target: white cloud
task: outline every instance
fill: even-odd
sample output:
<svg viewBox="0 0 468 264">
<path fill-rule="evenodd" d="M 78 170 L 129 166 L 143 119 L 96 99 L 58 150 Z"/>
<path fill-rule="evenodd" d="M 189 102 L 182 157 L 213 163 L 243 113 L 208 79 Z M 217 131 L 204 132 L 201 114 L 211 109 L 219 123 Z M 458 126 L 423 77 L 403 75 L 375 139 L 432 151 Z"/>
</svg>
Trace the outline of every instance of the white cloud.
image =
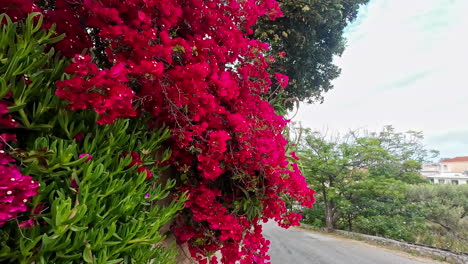
<svg viewBox="0 0 468 264">
<path fill-rule="evenodd" d="M 468 8 L 468 0 L 372 0 L 367 6 L 361 9 L 359 19 L 347 29 L 348 46 L 342 57 L 335 61 L 342 69 L 342 75 L 334 82 L 335 88 L 325 95 L 325 102 L 321 105 L 302 105 L 294 121 L 301 121 L 307 127 L 321 130 L 325 128 L 342 132 L 350 129 L 365 128 L 372 130 L 379 130 L 385 125 L 392 125 L 399 130 L 422 130 L 426 136 L 428 147 L 441 150 L 441 156 L 468 155 L 468 133 L 464 139 L 458 136 L 459 148 L 443 135 L 452 135 L 458 131 L 468 131 L 468 36 L 466 32 L 468 25 L 468 17 L 465 12 Z"/>
</svg>

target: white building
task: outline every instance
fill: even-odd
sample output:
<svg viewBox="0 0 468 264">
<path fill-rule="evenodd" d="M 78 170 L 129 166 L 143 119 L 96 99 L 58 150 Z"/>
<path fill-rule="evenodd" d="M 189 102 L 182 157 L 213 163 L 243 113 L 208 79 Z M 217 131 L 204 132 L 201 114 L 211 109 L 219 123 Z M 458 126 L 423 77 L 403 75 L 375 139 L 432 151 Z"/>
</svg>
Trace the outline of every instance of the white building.
<svg viewBox="0 0 468 264">
<path fill-rule="evenodd" d="M 468 184 L 468 175 L 460 173 L 438 173 L 440 174 L 436 174 L 429 176 L 424 177 L 427 178 L 431 183 L 442 184 L 452 184 L 456 185 L 461 184 Z"/>
<path fill-rule="evenodd" d="M 428 179 L 431 183 L 438 184 L 452 184 L 456 185 L 461 184 L 468 184 L 468 156 L 464 157 L 458 157 L 442 161 L 437 164 L 431 164 L 423 165 L 420 172 L 422 177 Z"/>
<path fill-rule="evenodd" d="M 421 174 L 421 176 L 426 177 L 438 174 L 441 172 L 440 165 L 438 164 L 425 164 L 421 166 L 423 167 L 422 168 L 420 172 Z"/>
</svg>

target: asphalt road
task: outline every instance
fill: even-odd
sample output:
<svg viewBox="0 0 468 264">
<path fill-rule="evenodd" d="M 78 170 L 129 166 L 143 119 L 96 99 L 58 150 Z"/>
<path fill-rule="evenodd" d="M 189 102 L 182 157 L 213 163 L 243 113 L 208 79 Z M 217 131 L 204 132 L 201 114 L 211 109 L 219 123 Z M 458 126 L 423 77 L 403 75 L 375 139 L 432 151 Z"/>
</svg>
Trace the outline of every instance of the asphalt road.
<svg viewBox="0 0 468 264">
<path fill-rule="evenodd" d="M 428 264 L 443 263 L 434 260 L 415 257 L 406 253 L 382 248 L 361 242 L 305 230 L 297 228 L 283 229 L 277 226 L 276 223 L 269 222 L 263 225 L 263 235 L 271 241 L 269 254 L 271 255 L 271 264 L 371 264 Z"/>
</svg>

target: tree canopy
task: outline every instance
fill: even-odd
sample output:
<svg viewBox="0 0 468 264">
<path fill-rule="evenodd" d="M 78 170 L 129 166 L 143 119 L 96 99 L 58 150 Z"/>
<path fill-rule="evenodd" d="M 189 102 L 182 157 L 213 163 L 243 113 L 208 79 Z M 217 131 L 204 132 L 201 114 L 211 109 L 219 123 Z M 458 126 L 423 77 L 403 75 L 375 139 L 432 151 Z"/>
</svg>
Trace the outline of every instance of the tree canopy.
<svg viewBox="0 0 468 264">
<path fill-rule="evenodd" d="M 254 38 L 259 39 L 271 45 L 271 52 L 275 60 L 270 66 L 271 72 L 280 72 L 290 77 L 288 87 L 283 92 L 284 98 L 293 98 L 310 103 L 323 101 L 323 93 L 333 88 L 331 81 L 339 76 L 341 70 L 333 62 L 334 56 L 340 56 L 345 49 L 345 40 L 343 36 L 343 30 L 356 18 L 359 7 L 370 0 L 281 0 L 279 5 L 284 15 L 273 21 L 265 19 L 260 21 L 255 28 Z M 287 107 L 293 107 L 290 100 Z M 272 91 L 272 93 L 279 93 L 279 91 Z"/>
<path fill-rule="evenodd" d="M 352 223 L 359 215 L 366 214 L 370 216 L 379 211 L 392 211 L 384 203 L 389 200 L 396 201 L 403 198 L 403 187 L 400 187 L 405 183 L 422 183 L 426 181 L 419 176 L 418 170 L 422 162 L 432 157 L 432 152 L 427 150 L 422 143 L 422 133 L 411 131 L 402 133 L 394 130 L 391 126 L 387 126 L 379 133 L 362 133 L 354 131 L 342 136 L 331 138 L 320 133 L 307 130 L 301 132 L 303 137 L 300 141 L 298 148 L 299 155 L 301 159 L 304 174 L 318 193 L 318 203 L 323 202 L 325 222 L 328 229 L 334 229 L 337 221 L 345 221 L 350 228 Z M 376 203 L 368 204 L 372 200 Z M 398 206 L 392 208 L 396 210 Z"/>
</svg>

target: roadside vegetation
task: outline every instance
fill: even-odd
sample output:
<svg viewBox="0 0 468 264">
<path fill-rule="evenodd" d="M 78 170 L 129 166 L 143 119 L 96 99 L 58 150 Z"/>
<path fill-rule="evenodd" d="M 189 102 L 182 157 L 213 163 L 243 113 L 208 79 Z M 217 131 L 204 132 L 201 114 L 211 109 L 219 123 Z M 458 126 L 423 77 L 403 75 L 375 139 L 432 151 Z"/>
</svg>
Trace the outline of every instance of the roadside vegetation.
<svg viewBox="0 0 468 264">
<path fill-rule="evenodd" d="M 329 230 L 339 229 L 443 248 L 459 252 L 468 252 L 468 185 L 432 185 L 420 176 L 418 172 L 423 162 L 433 159 L 438 155 L 437 151 L 427 150 L 422 143 L 423 136 L 421 132 L 412 131 L 406 132 L 397 132 L 390 125 L 379 132 L 371 132 L 353 131 L 341 136 L 332 137 L 328 135 L 300 128 L 292 129 L 291 135 L 296 141 L 297 154 L 301 159 L 302 170 L 308 181 L 317 192 L 314 208 L 303 210 L 303 223 L 326 228 Z"/>
</svg>

